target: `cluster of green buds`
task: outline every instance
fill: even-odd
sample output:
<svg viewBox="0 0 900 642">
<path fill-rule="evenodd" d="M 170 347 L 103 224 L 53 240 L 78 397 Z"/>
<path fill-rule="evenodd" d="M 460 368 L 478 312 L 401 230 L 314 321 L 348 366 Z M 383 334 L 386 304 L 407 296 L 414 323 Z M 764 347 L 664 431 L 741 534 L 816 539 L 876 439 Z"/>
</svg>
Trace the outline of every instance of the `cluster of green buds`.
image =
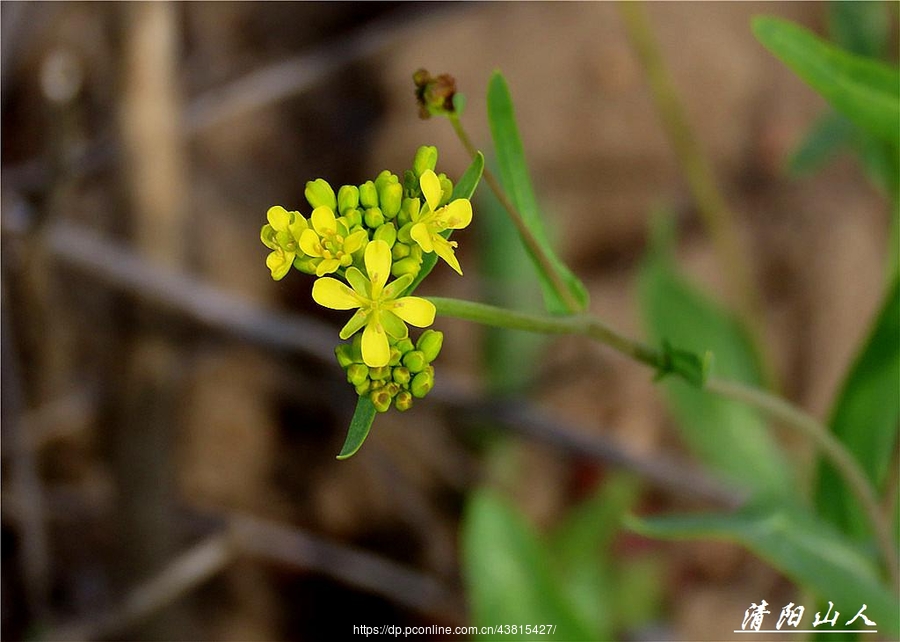
<svg viewBox="0 0 900 642">
<path fill-rule="evenodd" d="M 439 354 L 443 341 L 443 332 L 427 328 L 420 336 L 415 345 L 409 337 L 400 340 L 390 339 L 390 357 L 387 365 L 373 368 L 365 363 L 361 350 L 362 339 L 358 334 L 352 342 L 341 344 L 335 350 L 339 364 L 345 369 L 348 382 L 352 384 L 360 396 L 368 395 L 377 411 L 385 412 L 393 405 L 398 411 L 405 411 L 412 407 L 413 399 L 425 397 L 434 385 L 434 368 L 431 364 Z"/>
<path fill-rule="evenodd" d="M 411 295 L 411 289 L 422 269 L 424 256 L 433 252 L 462 275 L 454 250 L 456 243 L 448 240 L 448 230 L 465 228 L 473 219 L 469 199 L 452 199 L 453 183 L 445 174 L 436 174 L 437 149 L 425 145 L 417 150 L 412 167 L 400 177 L 386 170 L 362 185 L 343 185 L 336 191 L 322 178 L 307 182 L 305 196 L 312 210 L 309 218 L 278 205 L 270 208 L 260 236 L 263 244 L 271 250 L 265 261 L 274 280 L 283 279 L 292 267 L 317 277 L 312 289 L 313 299 L 322 306 L 339 310 L 357 310 L 340 332 L 340 339 L 348 340 L 361 330 L 352 343 L 339 345 L 335 354 L 359 394 L 369 396 L 378 411 L 386 411 L 392 404 L 403 411 L 411 406 L 413 397 L 424 397 L 434 384 L 432 362 L 441 348 L 442 334 L 426 330 L 414 347 L 406 324 L 424 328 L 432 324 L 436 310 L 431 302 Z"/>
</svg>

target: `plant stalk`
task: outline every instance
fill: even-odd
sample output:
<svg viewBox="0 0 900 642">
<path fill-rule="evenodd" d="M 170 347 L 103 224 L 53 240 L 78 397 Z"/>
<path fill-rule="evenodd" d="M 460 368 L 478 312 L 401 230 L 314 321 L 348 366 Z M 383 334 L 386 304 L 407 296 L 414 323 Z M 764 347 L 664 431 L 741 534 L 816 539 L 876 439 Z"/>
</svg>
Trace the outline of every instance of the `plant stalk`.
<svg viewBox="0 0 900 642">
<path fill-rule="evenodd" d="M 897 553 L 891 543 L 890 529 L 879 506 L 876 493 L 857 462 L 841 443 L 815 418 L 774 394 L 736 382 L 709 378 L 703 388 L 709 392 L 751 406 L 782 424 L 811 438 L 840 473 L 863 507 L 872 525 L 881 554 L 888 568 L 892 584 L 896 588 L 900 583 Z M 435 306 L 438 315 L 466 320 L 489 326 L 529 331 L 548 334 L 567 334 L 584 336 L 604 344 L 637 361 L 656 369 L 664 368 L 662 354 L 651 347 L 621 335 L 593 315 L 581 314 L 566 316 L 554 316 L 520 312 L 476 302 L 440 297 L 427 297 Z"/>
</svg>

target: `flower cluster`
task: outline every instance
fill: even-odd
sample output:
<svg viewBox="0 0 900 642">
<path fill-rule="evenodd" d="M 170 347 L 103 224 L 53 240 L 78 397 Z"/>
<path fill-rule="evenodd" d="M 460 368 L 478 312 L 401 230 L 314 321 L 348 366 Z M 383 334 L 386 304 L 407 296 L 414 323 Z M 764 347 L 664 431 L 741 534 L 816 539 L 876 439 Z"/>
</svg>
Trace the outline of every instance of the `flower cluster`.
<svg viewBox="0 0 900 642">
<path fill-rule="evenodd" d="M 401 410 L 410 408 L 413 397 L 422 398 L 435 383 L 432 362 L 441 348 L 442 333 L 427 329 L 414 346 L 406 324 L 422 328 L 432 325 L 436 311 L 432 303 L 407 292 L 421 272 L 424 256 L 433 252 L 459 274 L 463 274 L 454 252 L 456 242 L 447 240 L 447 231 L 465 228 L 472 220 L 472 207 L 468 199 L 451 199 L 454 184 L 443 174 L 436 174 L 437 150 L 433 147 L 420 147 L 415 156 L 412 169 L 404 172 L 403 180 L 385 169 L 374 181 L 340 187 L 337 192 L 323 179 L 307 182 L 305 196 L 312 209 L 309 219 L 299 212 L 273 205 L 267 212 L 268 223 L 261 229 L 261 240 L 271 251 L 265 262 L 275 280 L 283 279 L 292 267 L 317 277 L 311 295 L 319 305 L 338 310 L 356 310 L 340 332 L 340 339 L 355 339 L 336 348 L 337 359 L 359 394 L 369 396 L 377 410 L 384 412 L 392 405 Z"/>
</svg>

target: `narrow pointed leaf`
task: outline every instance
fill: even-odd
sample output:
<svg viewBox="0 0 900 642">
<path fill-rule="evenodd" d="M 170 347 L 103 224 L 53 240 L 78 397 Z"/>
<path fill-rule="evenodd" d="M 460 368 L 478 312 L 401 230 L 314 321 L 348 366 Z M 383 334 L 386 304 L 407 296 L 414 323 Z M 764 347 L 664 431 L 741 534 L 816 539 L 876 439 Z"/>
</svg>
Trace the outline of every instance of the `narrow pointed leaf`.
<svg viewBox="0 0 900 642">
<path fill-rule="evenodd" d="M 785 20 L 767 16 L 754 18 L 752 25 L 754 34 L 761 43 L 798 75 L 837 110 L 861 128 L 900 148 L 900 71 L 893 67 L 846 51 L 828 43 L 804 28 Z"/>
<path fill-rule="evenodd" d="M 341 451 L 336 459 L 342 460 L 347 459 L 354 455 L 361 447 L 368 435 L 376 414 L 375 408 L 372 402 L 368 397 L 360 396 L 353 416 L 350 425 L 346 439 Z"/>
<path fill-rule="evenodd" d="M 491 78 L 488 89 L 488 116 L 498 163 L 501 183 L 525 223 L 576 302 L 580 305 L 582 310 L 587 308 L 588 300 L 587 290 L 582 283 L 568 268 L 556 254 L 549 240 L 534 192 L 525 158 L 524 150 L 515 119 L 513 103 L 506 81 L 500 72 L 495 72 Z M 541 265 L 532 254 L 533 260 L 540 278 L 546 306 L 550 312 L 562 314 L 571 312 L 553 287 L 551 279 L 545 274 Z"/>
<path fill-rule="evenodd" d="M 900 281 L 895 279 L 871 330 L 845 380 L 831 416 L 830 429 L 856 459 L 876 489 L 886 491 L 891 458 L 895 457 L 900 417 L 900 317 Z M 854 496 L 846 487 L 837 471 L 830 465 L 823 463 L 816 493 L 816 503 L 820 514 L 846 532 L 858 537 L 865 537 L 868 533 L 868 523 Z"/>
<path fill-rule="evenodd" d="M 879 577 L 876 565 L 871 557 L 845 538 L 829 524 L 814 518 L 802 509 L 773 506 L 749 506 L 733 514 L 708 514 L 662 517 L 645 519 L 629 516 L 625 522 L 627 527 L 646 537 L 677 540 L 696 539 L 710 539 L 736 542 L 744 546 L 820 599 L 833 601 L 842 614 L 849 612 L 848 620 L 863 603 L 867 604 L 866 616 L 875 621 L 880 634 L 893 639 L 900 631 L 897 599 Z M 734 626 L 723 622 L 723 632 L 740 628 L 743 613 L 733 613 Z M 748 602 L 763 596 L 748 595 Z"/>
</svg>

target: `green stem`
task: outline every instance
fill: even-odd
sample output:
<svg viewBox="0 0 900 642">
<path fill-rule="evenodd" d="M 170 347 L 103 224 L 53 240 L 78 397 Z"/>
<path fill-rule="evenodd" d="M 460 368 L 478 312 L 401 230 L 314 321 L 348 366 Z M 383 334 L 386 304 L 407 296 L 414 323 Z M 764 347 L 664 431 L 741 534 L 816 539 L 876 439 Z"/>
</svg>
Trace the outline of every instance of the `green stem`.
<svg viewBox="0 0 900 642">
<path fill-rule="evenodd" d="M 897 554 L 891 544 L 890 529 L 879 507 L 877 495 L 857 462 L 841 443 L 816 419 L 776 395 L 735 382 L 709 378 L 703 388 L 714 394 L 749 405 L 786 426 L 795 429 L 812 439 L 841 474 L 862 505 L 873 527 L 877 542 L 895 587 L 900 583 Z M 616 332 L 594 316 L 587 314 L 556 316 L 519 312 L 485 304 L 449 298 L 427 297 L 435 306 L 438 315 L 462 319 L 489 326 L 551 334 L 564 334 L 584 336 L 609 346 L 632 359 L 656 369 L 664 368 L 663 356 L 659 351 Z"/>
<path fill-rule="evenodd" d="M 796 429 L 812 439 L 836 468 L 841 471 L 843 478 L 861 503 L 873 526 L 877 542 L 890 573 L 892 583 L 895 588 L 900 584 L 900 568 L 896 551 L 891 543 L 890 528 L 881 511 L 876 493 L 857 461 L 838 439 L 822 424 L 810 415 L 777 396 L 737 382 L 711 379 L 706 382 L 706 389 L 721 396 L 744 403 L 762 411 L 782 424 Z"/>
<path fill-rule="evenodd" d="M 711 169 L 690 126 L 687 116 L 666 68 L 641 3 L 629 1 L 618 3 L 629 37 L 647 76 L 656 107 L 702 218 L 711 238 L 715 251 L 728 279 L 739 295 L 738 300 L 749 329 L 760 354 L 765 357 L 762 361 L 766 381 L 777 388 L 778 378 L 764 340 L 765 327 L 762 298 L 751 275 L 749 262 L 739 240 L 735 225 L 735 218 L 718 188 Z"/>
<path fill-rule="evenodd" d="M 581 312 L 582 308 L 565 283 L 562 276 L 556 269 L 537 240 L 533 235 L 520 214 L 505 192 L 497 179 L 489 169 L 485 166 L 482 176 L 500 203 L 508 213 L 522 240 L 527 249 L 537 262 L 541 271 L 546 275 L 555 291 L 571 313 Z M 456 114 L 450 114 L 448 117 L 459 139 L 470 155 L 474 159 L 479 152 L 472 143 Z"/>
</svg>

